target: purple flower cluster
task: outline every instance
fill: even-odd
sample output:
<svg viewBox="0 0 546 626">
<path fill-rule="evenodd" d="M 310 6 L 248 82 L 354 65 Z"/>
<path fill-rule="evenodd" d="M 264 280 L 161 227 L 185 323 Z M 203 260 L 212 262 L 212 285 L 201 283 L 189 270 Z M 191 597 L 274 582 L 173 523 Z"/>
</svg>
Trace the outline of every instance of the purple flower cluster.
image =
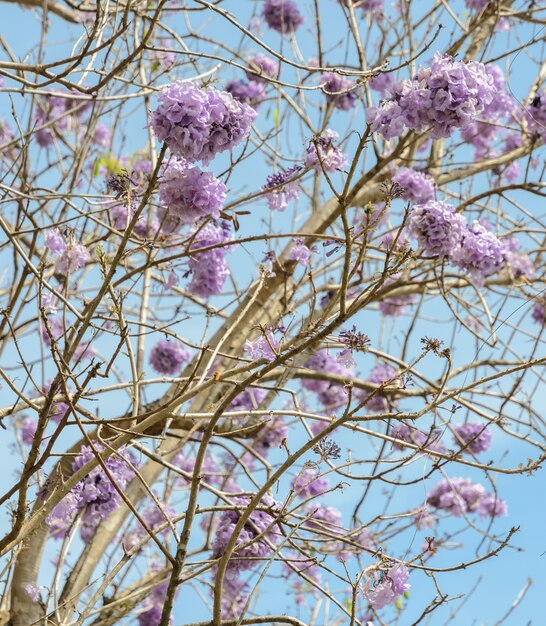
<svg viewBox="0 0 546 626">
<path fill-rule="evenodd" d="M 203 481 L 209 484 L 220 484 L 222 475 L 216 459 L 212 454 L 207 453 L 201 466 L 200 474 Z M 188 474 L 190 477 L 181 476 L 179 481 L 181 485 L 186 486 L 191 482 L 191 477 L 195 472 L 195 452 L 191 452 L 188 456 L 182 451 L 177 454 L 173 460 L 173 464 Z"/>
<path fill-rule="evenodd" d="M 226 280 L 230 273 L 224 258 L 229 247 L 219 245 L 228 241 L 228 233 L 226 229 L 212 224 L 208 224 L 199 230 L 193 239 L 190 253 L 189 268 L 192 274 L 192 279 L 187 287 L 190 293 L 206 298 L 215 295 L 221 294 Z M 191 251 L 214 245 L 219 246 L 196 254 Z"/>
<path fill-rule="evenodd" d="M 319 472 L 313 468 L 305 468 L 292 480 L 292 487 L 298 497 L 305 499 L 310 498 L 314 498 L 323 494 L 331 487 L 327 479 L 319 475 Z"/>
<path fill-rule="evenodd" d="M 395 403 L 381 392 L 377 393 L 367 401 L 365 400 L 370 396 L 370 392 L 362 391 L 359 394 L 361 400 L 366 401 L 365 408 L 367 410 L 380 413 L 389 411 Z M 396 378 L 397 372 L 394 368 L 384 363 L 380 363 L 373 368 L 367 381 L 377 385 L 381 385 L 388 381 L 392 381 L 389 386 L 393 386 L 397 384 Z"/>
<path fill-rule="evenodd" d="M 56 256 L 55 265 L 55 272 L 66 276 L 70 273 L 78 270 L 84 266 L 90 259 L 90 255 L 85 246 L 77 241 L 71 235 L 67 241 L 61 234 L 58 228 L 54 228 L 49 230 L 45 236 L 45 243 L 50 252 Z"/>
<path fill-rule="evenodd" d="M 237 100 L 248 105 L 254 109 L 256 109 L 262 104 L 266 97 L 266 87 L 265 83 L 254 80 L 245 81 L 243 80 L 229 81 L 225 87 L 226 92 L 228 92 Z"/>
<path fill-rule="evenodd" d="M 299 184 L 295 181 L 290 183 L 290 180 L 301 168 L 298 164 L 288 169 L 268 176 L 266 180 L 266 184 L 262 187 L 262 191 L 271 190 L 266 196 L 269 208 L 272 210 L 284 211 L 290 200 L 297 200 L 299 197 Z"/>
<path fill-rule="evenodd" d="M 305 157 L 305 165 L 319 172 L 323 170 L 330 173 L 340 170 L 348 164 L 348 157 L 335 145 L 334 141 L 338 136 L 337 132 L 327 129 L 323 135 L 312 140 L 306 150 Z"/>
<path fill-rule="evenodd" d="M 263 54 L 259 53 L 249 59 L 250 69 L 245 72 L 248 81 L 242 80 L 230 81 L 226 86 L 226 91 L 232 94 L 234 98 L 256 109 L 262 104 L 266 97 L 266 88 L 268 84 L 268 79 L 277 76 L 279 72 L 279 63 L 274 59 Z"/>
<path fill-rule="evenodd" d="M 531 314 L 532 318 L 537 324 L 544 325 L 546 320 L 546 309 L 544 303 L 537 303 L 533 306 Z"/>
<path fill-rule="evenodd" d="M 308 247 L 301 238 L 294 238 L 294 243 L 289 251 L 288 256 L 289 259 L 295 261 L 300 264 L 305 266 L 309 266 L 311 262 L 311 256 L 314 250 Z"/>
<path fill-rule="evenodd" d="M 403 188 L 402 198 L 421 204 L 425 204 L 435 198 L 435 186 L 433 178 L 419 171 L 409 168 L 400 168 L 392 180 Z"/>
<path fill-rule="evenodd" d="M 326 100 L 328 104 L 332 104 L 337 109 L 347 111 L 354 107 L 358 98 L 354 82 L 333 72 L 327 72 L 322 75 L 321 80 L 322 89 L 326 96 Z"/>
<path fill-rule="evenodd" d="M 393 73 L 388 73 L 383 72 L 369 79 L 368 84 L 371 89 L 378 92 L 384 99 L 389 93 L 391 89 L 396 82 Z"/>
<path fill-rule="evenodd" d="M 456 445 L 465 448 L 465 451 L 470 451 L 475 454 L 487 451 L 491 445 L 492 436 L 490 430 L 480 423 L 457 424 L 454 428 L 455 433 L 454 438 Z"/>
<path fill-rule="evenodd" d="M 260 388 L 246 388 L 243 392 L 236 397 L 230 404 L 227 410 L 230 411 L 235 411 L 252 410 L 257 408 L 263 400 L 267 394 L 267 390 Z"/>
<path fill-rule="evenodd" d="M 168 580 L 154 587 L 151 593 L 142 604 L 142 612 L 139 613 L 137 622 L 139 626 L 156 626 L 160 623 L 164 604 L 168 586 Z"/>
<path fill-rule="evenodd" d="M 503 240 L 505 251 L 505 261 L 511 275 L 516 279 L 525 276 L 531 278 L 535 272 L 532 262 L 527 254 L 520 252 L 520 245 L 518 240 L 514 236 L 509 236 Z"/>
<path fill-rule="evenodd" d="M 278 61 L 262 53 L 257 53 L 249 59 L 249 63 L 250 69 L 246 71 L 247 78 L 251 81 L 267 83 L 267 78 L 275 78 L 279 73 L 280 66 Z"/>
<path fill-rule="evenodd" d="M 425 204 L 414 206 L 408 220 L 408 230 L 410 235 L 417 240 L 419 244 L 428 255 L 441 258 L 449 257 L 460 244 L 466 229 L 466 221 L 463 215 L 455 213 L 454 207 L 441 201 L 432 201 Z"/>
<path fill-rule="evenodd" d="M 179 343 L 173 340 L 164 339 L 157 342 L 150 351 L 149 361 L 155 371 L 161 374 L 168 375 L 174 375 L 179 373 L 183 365 L 190 360 L 190 353 L 182 347 Z"/>
<path fill-rule="evenodd" d="M 112 138 L 110 128 L 106 124 L 102 123 L 98 123 L 95 128 L 93 135 L 93 143 L 98 146 L 107 148 L 111 146 Z"/>
<path fill-rule="evenodd" d="M 184 160 L 173 159 L 168 164 L 161 178 L 159 186 L 159 195 L 162 205 L 158 213 L 158 217 L 167 232 L 171 232 L 181 224 L 194 224 L 198 219 L 208 217 L 219 218 L 226 194 L 226 188 L 223 182 L 216 178 L 212 173 L 202 171 L 198 166 L 188 166 Z"/>
<path fill-rule="evenodd" d="M 48 95 L 41 97 L 37 103 L 37 107 L 34 116 L 34 125 L 39 128 L 35 134 L 38 144 L 42 147 L 48 147 L 53 144 L 55 133 L 66 134 L 79 129 L 79 123 L 82 117 L 88 110 L 92 102 L 70 97 L 64 97 L 57 95 Z M 40 128 L 40 127 L 47 124 L 47 128 Z"/>
<path fill-rule="evenodd" d="M 359 8 L 365 13 L 381 13 L 384 9 L 384 0 L 340 0 L 343 4 L 347 5 L 351 3 L 356 7 L 354 8 Z"/>
<path fill-rule="evenodd" d="M 481 484 L 473 483 L 469 478 L 441 479 L 431 491 L 427 498 L 427 504 L 437 509 L 443 510 L 452 515 L 457 517 L 476 512 L 482 517 L 506 516 L 508 511 L 506 502 L 487 492 Z"/>
<path fill-rule="evenodd" d="M 494 157 L 491 147 L 499 131 L 500 121 L 513 113 L 515 106 L 515 100 L 505 89 L 505 79 L 504 74 L 500 67 L 493 65 L 488 65 L 485 70 L 492 81 L 496 91 L 491 101 L 485 105 L 479 120 L 474 120 L 461 130 L 461 137 L 476 148 L 474 158 L 479 159 L 489 156 Z"/>
<path fill-rule="evenodd" d="M 158 139 L 165 142 L 174 154 L 184 158 L 190 162 L 201 161 L 207 165 L 217 154 L 237 146 L 249 134 L 251 125 L 257 114 L 251 107 L 234 99 L 231 94 L 210 88 L 206 91 L 191 83 L 175 82 L 163 89 L 158 98 L 158 107 L 151 113 L 150 123 Z"/>
<path fill-rule="evenodd" d="M 230 575 L 229 569 L 224 578 L 222 588 L 222 596 L 221 600 L 222 616 L 225 619 L 237 619 L 241 614 L 245 606 L 249 591 L 249 584 L 235 575 Z"/>
<path fill-rule="evenodd" d="M 268 329 L 257 338 L 253 340 L 246 340 L 245 345 L 245 351 L 252 360 L 264 359 L 269 362 L 273 361 L 277 356 L 279 349 L 279 344 L 276 338 L 275 338 L 273 329 Z"/>
<path fill-rule="evenodd" d="M 268 542 L 276 543 L 278 532 L 276 530 L 275 519 L 272 514 L 264 510 L 254 510 L 236 540 L 233 554 L 230 558 L 226 577 L 230 578 L 243 571 L 251 569 L 258 561 L 268 558 L 272 552 Z M 240 518 L 240 510 L 233 509 L 224 511 L 220 517 L 213 543 L 213 558 L 218 558 L 222 556 L 232 536 L 236 525 Z M 248 505 L 251 499 L 246 496 L 232 497 L 232 504 L 243 511 Z M 266 495 L 262 498 L 261 507 L 273 510 L 276 506 L 276 502 L 271 497 Z"/>
<path fill-rule="evenodd" d="M 441 434 L 438 430 L 434 430 L 427 434 L 424 433 L 416 428 L 409 426 L 406 424 L 401 424 L 392 430 L 392 437 L 405 442 L 411 443 L 421 448 L 441 453 L 445 453 L 445 448 L 439 441 Z M 393 447 L 397 449 L 404 449 L 404 445 L 398 442 L 393 444 Z"/>
<path fill-rule="evenodd" d="M 468 272 L 472 277 L 478 281 L 485 277 L 498 272 L 503 266 L 505 259 L 505 249 L 503 244 L 495 235 L 479 222 L 475 221 L 472 227 L 464 230 L 462 241 L 451 254 L 451 261 L 458 267 Z"/>
<path fill-rule="evenodd" d="M 312 379 L 302 379 L 302 386 L 308 390 L 318 394 L 318 398 L 321 403 L 327 407 L 343 405 L 347 399 L 344 389 L 342 385 L 324 380 Z M 303 367 L 315 371 L 344 376 L 348 379 L 354 377 L 351 369 L 345 367 L 335 358 L 329 354 L 327 350 L 321 349 L 314 354 L 304 363 Z"/>
<path fill-rule="evenodd" d="M 403 80 L 392 86 L 390 98 L 381 102 L 379 107 L 368 107 L 368 122 L 373 132 L 379 132 L 387 140 L 401 135 L 405 128 L 420 132 L 429 131 L 432 138 L 436 139 L 449 136 L 455 128 L 463 128 L 483 112 L 485 107 L 492 101 L 496 90 L 492 77 L 487 73 L 484 64 L 475 61 L 465 62 L 455 61 L 450 57 L 436 53 L 429 68 L 420 67 L 416 76 L 412 79 Z"/>
<path fill-rule="evenodd" d="M 289 34 L 294 32 L 304 23 L 304 17 L 300 12 L 294 0 L 265 0 L 262 15 L 265 21 L 270 28 L 282 34 Z"/>
<path fill-rule="evenodd" d="M 360 331 L 358 331 L 356 325 L 353 325 L 351 329 L 340 332 L 339 337 L 339 341 L 346 346 L 337 355 L 335 360 L 346 368 L 349 369 L 355 366 L 356 364 L 353 357 L 353 352 L 363 352 L 367 350 L 371 341 L 368 336 Z"/>
<path fill-rule="evenodd" d="M 504 243 L 482 223 L 475 221 L 471 227 L 467 225 L 465 217 L 456 213 L 453 206 L 440 202 L 433 201 L 422 205 L 415 205 L 408 220 L 409 234 L 416 239 L 427 254 L 434 257 L 446 258 L 456 266 L 467 272 L 476 282 L 481 282 L 483 278 L 498 272 L 503 268 L 508 259 L 516 263 L 516 272 L 519 258 L 514 257 L 513 250 L 514 244 L 508 241 Z M 533 270 L 528 258 L 521 258 L 520 274 Z"/>
<path fill-rule="evenodd" d="M 153 504 L 142 511 L 141 516 L 144 522 L 155 535 L 160 534 L 167 537 L 171 529 L 167 523 L 168 520 L 172 520 L 176 515 L 176 511 L 169 506 L 163 506 L 164 512 L 157 506 Z M 136 528 L 132 531 L 126 534 L 122 539 L 122 543 L 125 550 L 131 550 L 145 538 L 149 536 L 147 531 L 143 525 L 139 522 Z M 160 532 L 159 528 L 162 528 Z"/>
<path fill-rule="evenodd" d="M 134 473 L 128 462 L 135 464 L 129 452 L 120 451 L 103 462 L 115 482 L 116 488 L 105 471 L 100 465 L 91 470 L 63 499 L 48 515 L 47 520 L 52 535 L 56 537 L 63 537 L 76 514 L 82 512 L 82 522 L 80 534 L 84 541 L 88 541 L 101 521 L 106 519 L 121 503 L 121 497 L 117 490 L 124 490 L 128 483 L 133 478 Z M 72 464 L 72 469 L 74 473 L 95 458 L 95 454 L 89 446 L 82 446 L 79 454 Z M 99 452 L 104 448 L 100 445 L 95 443 L 95 447 Z"/>
<path fill-rule="evenodd" d="M 21 436 L 22 440 L 25 445 L 32 445 L 37 427 L 37 420 L 25 415 L 19 420 L 19 426 L 21 430 Z M 59 424 L 69 410 L 69 405 L 62 401 L 52 403 L 48 413 L 48 419 L 54 423 Z M 36 394 L 36 397 L 41 397 L 45 398 L 49 394 L 51 386 L 51 381 L 44 383 L 43 389 Z M 60 320 L 60 331 L 62 335 L 62 320 Z M 59 319 L 57 318 L 50 318 L 50 321 L 54 319 Z"/>
<path fill-rule="evenodd" d="M 253 449 L 264 458 L 268 456 L 269 453 L 272 449 L 279 448 L 284 440 L 286 439 L 288 431 L 288 425 L 282 417 L 275 417 L 266 422 L 257 435 L 252 445 Z"/>
<path fill-rule="evenodd" d="M 304 526 L 307 529 L 317 530 L 322 532 L 339 534 L 343 529 L 342 516 L 339 510 L 334 507 L 322 505 L 322 504 L 311 503 L 306 507 L 305 512 L 309 519 Z"/>
<path fill-rule="evenodd" d="M 407 581 L 409 577 L 409 572 L 405 565 L 401 563 L 396 563 L 391 565 L 387 571 L 375 571 L 372 578 L 367 581 L 364 588 L 364 595 L 376 611 L 388 605 L 396 602 L 411 587 Z"/>
</svg>

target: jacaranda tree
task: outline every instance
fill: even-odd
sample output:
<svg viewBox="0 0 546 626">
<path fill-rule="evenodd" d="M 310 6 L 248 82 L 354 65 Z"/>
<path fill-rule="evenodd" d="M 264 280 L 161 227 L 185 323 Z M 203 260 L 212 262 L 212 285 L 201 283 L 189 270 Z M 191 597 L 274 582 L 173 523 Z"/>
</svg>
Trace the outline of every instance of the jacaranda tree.
<svg viewBox="0 0 546 626">
<path fill-rule="evenodd" d="M 518 518 L 501 486 L 534 474 L 546 457 L 542 336 L 545 322 L 544 143 L 546 139 L 545 2 L 537 0 L 269 0 L 25 0 L 0 4 L 0 259 L 1 418 L 3 449 L 0 624 L 15 626 L 288 624 L 316 626 L 466 623 L 456 616 L 490 558 L 503 568 L 517 544 Z M 498 625 L 517 608 L 527 586 L 499 602 Z M 461 571 L 467 586 L 457 594 L 445 590 Z"/>
</svg>

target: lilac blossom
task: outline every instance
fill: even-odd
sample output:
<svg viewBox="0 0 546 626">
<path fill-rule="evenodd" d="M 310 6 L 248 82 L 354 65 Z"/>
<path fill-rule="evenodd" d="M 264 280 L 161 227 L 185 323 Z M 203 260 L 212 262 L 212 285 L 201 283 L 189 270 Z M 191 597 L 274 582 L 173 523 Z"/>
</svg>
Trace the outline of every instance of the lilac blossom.
<svg viewBox="0 0 546 626">
<path fill-rule="evenodd" d="M 386 396 L 380 390 L 370 397 L 372 392 L 361 390 L 358 395 L 361 401 L 365 402 L 365 409 L 371 411 L 381 413 L 388 412 L 395 403 Z M 389 386 L 397 385 L 397 371 L 392 367 L 383 363 L 378 363 L 371 371 L 368 381 L 379 386 L 390 380 Z"/>
<path fill-rule="evenodd" d="M 183 365 L 190 360 L 190 353 L 182 347 L 178 341 L 164 339 L 157 342 L 151 349 L 150 354 L 149 361 L 155 371 L 161 374 L 168 375 L 175 375 L 179 373 Z"/>
<path fill-rule="evenodd" d="M 416 239 L 427 255 L 442 258 L 449 257 L 461 243 L 464 236 L 467 232 L 465 217 L 456 213 L 454 207 L 441 201 L 431 201 L 424 204 L 414 206 L 408 219 L 408 231 L 410 236 Z"/>
<path fill-rule="evenodd" d="M 279 73 L 280 68 L 279 63 L 277 60 L 262 53 L 257 53 L 248 60 L 249 66 L 251 69 L 246 71 L 246 75 L 249 81 L 260 82 L 266 83 L 268 78 L 275 78 Z"/>
<path fill-rule="evenodd" d="M 187 287 L 190 293 L 205 298 L 222 293 L 225 282 L 230 273 L 224 257 L 229 248 L 221 245 L 228 241 L 228 233 L 226 229 L 212 224 L 208 224 L 197 232 L 192 242 L 190 253 L 189 268 L 193 277 Z M 209 246 L 218 246 L 199 253 L 192 251 Z"/>
<path fill-rule="evenodd" d="M 376 91 L 384 98 L 388 96 L 392 87 L 395 83 L 395 76 L 391 73 L 382 72 L 375 76 L 369 79 L 368 84 L 372 90 Z"/>
<path fill-rule="evenodd" d="M 497 499 L 498 506 L 493 508 L 490 506 L 491 496 L 487 494 L 482 484 L 474 483 L 468 478 L 455 478 L 448 479 L 442 479 L 430 492 L 427 498 L 427 504 L 437 509 L 443 510 L 449 514 L 458 517 L 471 513 L 477 512 L 481 515 L 491 514 L 491 516 L 500 515 L 506 515 L 507 511 L 507 507 L 504 501 Z M 481 506 L 484 501 L 485 505 Z"/>
<path fill-rule="evenodd" d="M 356 365 L 353 356 L 353 352 L 364 352 L 369 349 L 370 340 L 367 335 L 357 330 L 356 325 L 353 325 L 351 329 L 340 332 L 339 337 L 340 343 L 344 344 L 345 348 L 338 353 L 336 357 L 337 362 L 341 364 L 345 369 L 350 369 Z"/>
<path fill-rule="evenodd" d="M 343 404 L 346 400 L 345 392 L 342 385 L 324 380 L 303 378 L 302 385 L 307 390 L 317 393 L 319 401 L 326 406 L 333 406 Z M 344 376 L 349 379 L 353 376 L 351 369 L 345 367 L 325 349 L 321 349 L 314 354 L 304 363 L 303 367 L 315 371 Z"/>
<path fill-rule="evenodd" d="M 294 238 L 294 243 L 290 249 L 288 254 L 288 258 L 302 265 L 307 266 L 311 265 L 311 256 L 314 250 L 308 247 L 301 238 Z"/>
<path fill-rule="evenodd" d="M 265 21 L 270 28 L 282 34 L 289 34 L 294 32 L 304 23 L 304 17 L 300 12 L 294 0 L 265 0 L 262 15 Z"/>
<path fill-rule="evenodd" d="M 330 173 L 343 169 L 348 164 L 348 157 L 335 145 L 334 141 L 338 136 L 337 132 L 327 129 L 323 136 L 317 137 L 310 142 L 305 154 L 305 166 L 312 168 L 319 172 L 324 171 Z"/>
<path fill-rule="evenodd" d="M 159 95 L 157 108 L 151 113 L 150 123 L 158 139 L 165 142 L 174 154 L 191 162 L 200 161 L 207 164 L 219 153 L 231 149 L 236 146 L 249 134 L 251 125 L 257 114 L 249 105 L 239 102 L 229 93 L 213 89 L 203 90 L 193 83 L 175 82 L 164 88 Z"/>
<path fill-rule="evenodd" d="M 93 143 L 98 146 L 103 147 L 109 147 L 112 141 L 111 130 L 106 124 L 102 123 L 98 123 L 95 128 L 93 134 Z"/>
<path fill-rule="evenodd" d="M 65 134 L 78 130 L 82 115 L 90 108 L 92 102 L 68 96 L 64 96 L 51 94 L 42 96 L 37 102 L 37 106 L 34 113 L 34 124 L 38 129 L 35 134 L 38 144 L 42 147 L 48 147 L 52 145 L 54 141 L 55 134 Z"/>
<path fill-rule="evenodd" d="M 55 272 L 66 276 L 70 273 L 79 270 L 89 261 L 90 257 L 89 253 L 86 247 L 71 236 L 69 237 L 68 241 L 62 236 L 57 228 L 53 228 L 45 235 L 45 241 L 46 245 L 52 254 L 56 255 L 55 266 Z"/>
<path fill-rule="evenodd" d="M 506 502 L 493 494 L 488 494 L 482 498 L 478 511 L 481 518 L 489 517 L 493 518 L 496 517 L 503 517 L 508 515 L 508 506 Z"/>
<path fill-rule="evenodd" d="M 454 441 L 456 445 L 464 448 L 475 454 L 487 451 L 491 446 L 491 442 L 492 438 L 491 431 L 482 424 L 478 423 L 466 423 L 454 425 Z"/>
<path fill-rule="evenodd" d="M 216 485 L 220 484 L 221 480 L 221 473 L 219 469 L 217 461 L 212 454 L 207 453 L 202 463 L 200 471 L 200 475 L 205 482 L 209 484 Z M 195 472 L 195 455 L 187 456 L 181 450 L 173 460 L 173 465 L 178 467 L 189 475 L 189 477 L 181 476 L 180 483 L 185 486 L 191 483 L 191 478 Z"/>
<path fill-rule="evenodd" d="M 358 95 L 355 89 L 355 83 L 348 79 L 333 72 L 327 72 L 322 75 L 321 80 L 322 89 L 326 96 L 327 103 L 332 105 L 337 109 L 345 111 L 352 109 L 355 105 L 358 98 Z"/>
<path fill-rule="evenodd" d="M 393 182 L 399 184 L 403 189 L 402 198 L 421 204 L 425 204 L 435 198 L 435 186 L 433 178 L 419 171 L 409 168 L 400 168 L 393 178 Z"/>
<path fill-rule="evenodd" d="M 28 446 L 31 446 L 34 440 L 38 424 L 36 420 L 26 415 L 23 415 L 19 422 L 19 426 L 21 431 L 21 438 L 23 443 Z"/>
<path fill-rule="evenodd" d="M 142 511 L 141 516 L 143 521 L 154 535 L 161 535 L 166 538 L 172 530 L 167 522 L 175 518 L 177 512 L 168 505 L 163 505 L 163 512 L 156 504 L 152 504 Z M 149 536 L 148 532 L 139 521 L 136 528 L 122 537 L 122 543 L 125 550 L 131 550 L 142 541 Z"/>
<path fill-rule="evenodd" d="M 406 312 L 408 306 L 412 305 L 415 301 L 415 295 L 410 293 L 391 296 L 388 296 L 388 291 L 378 304 L 378 308 L 382 315 L 396 317 L 402 315 Z M 400 274 L 395 274 L 384 281 L 384 286 L 394 283 L 400 278 Z M 401 246 L 404 243 L 402 239 Z"/>
<path fill-rule="evenodd" d="M 429 131 L 432 138 L 436 139 L 449 136 L 455 128 L 464 128 L 483 112 L 486 106 L 492 102 L 496 89 L 493 80 L 482 63 L 474 61 L 465 62 L 455 61 L 450 57 L 436 53 L 429 67 L 420 67 L 415 77 L 397 82 L 391 89 L 389 99 L 382 101 L 378 107 L 369 107 L 367 113 L 372 132 L 379 132 L 386 140 L 400 135 L 405 128 L 420 132 Z"/>
<path fill-rule="evenodd" d="M 439 441 L 441 434 L 438 430 L 433 430 L 427 434 L 417 429 L 406 424 L 401 424 L 392 430 L 391 436 L 396 439 L 413 444 L 421 448 L 441 453 L 445 453 L 445 448 Z M 398 442 L 392 444 L 395 449 L 404 449 L 404 445 Z"/>
<path fill-rule="evenodd" d="M 115 482 L 116 488 L 101 465 L 94 468 L 82 479 L 75 486 L 51 512 L 46 519 L 52 535 L 56 537 L 62 537 L 77 513 L 82 512 L 82 524 L 80 530 L 80 535 L 84 541 L 88 541 L 101 521 L 106 519 L 110 514 L 120 506 L 122 500 L 118 490 L 124 490 L 128 483 L 133 478 L 134 472 L 127 462 L 130 461 L 134 466 L 134 460 L 129 452 L 121 450 L 106 459 L 104 464 Z M 72 465 L 72 472 L 76 472 L 96 457 L 94 451 L 89 446 L 82 446 L 78 455 Z M 104 448 L 100 445 L 95 443 L 95 447 L 98 453 Z"/>
<path fill-rule="evenodd" d="M 266 422 L 257 435 L 252 445 L 253 449 L 264 458 L 268 456 L 269 452 L 273 449 L 280 447 L 287 436 L 288 432 L 288 425 L 282 417 L 273 416 L 271 419 Z"/>
<path fill-rule="evenodd" d="M 546 316 L 546 312 L 545 305 L 541 302 L 535 304 L 532 309 L 531 315 L 533 320 L 538 324 L 543 325 L 545 324 Z"/>
<path fill-rule="evenodd" d="M 245 81 L 243 80 L 239 80 L 235 81 L 231 81 L 226 84 L 225 90 L 231 94 L 235 98 L 239 101 L 245 103 L 255 109 L 256 109 L 263 103 L 266 97 L 265 83 L 254 80 Z"/>
<path fill-rule="evenodd" d="M 221 600 L 222 616 L 225 619 L 239 618 L 245 606 L 250 589 L 248 584 L 245 580 L 240 579 L 238 575 L 232 573 L 228 570 L 224 578 L 222 586 L 222 596 Z"/>
<path fill-rule="evenodd" d="M 503 243 L 491 232 L 484 226 L 477 221 L 474 221 L 473 226 L 464 230 L 463 236 L 459 244 L 454 250 L 451 255 L 451 261 L 458 267 L 468 272 L 474 279 L 479 281 L 484 277 L 488 276 L 497 272 L 502 268 L 505 258 L 504 254 L 505 250 Z"/>
<path fill-rule="evenodd" d="M 168 588 L 169 582 L 168 580 L 156 586 L 142 604 L 138 617 L 138 626 L 156 626 L 160 623 L 166 594 Z M 169 618 L 169 624 L 172 624 L 172 620 Z"/>
<path fill-rule="evenodd" d="M 325 493 L 330 487 L 329 481 L 325 478 L 319 475 L 319 472 L 313 468 L 303 468 L 292 481 L 292 487 L 296 494 L 298 496 L 303 499 L 314 498 Z"/>
<path fill-rule="evenodd" d="M 64 323 L 62 318 L 58 316 L 47 316 L 47 322 L 41 324 L 41 334 L 45 344 L 49 347 L 51 344 L 51 338 L 55 341 L 62 337 L 65 331 Z"/>
<path fill-rule="evenodd" d="M 14 134 L 13 130 L 9 124 L 4 120 L 0 118 L 0 148 L 5 145 L 11 142 L 14 138 Z M 1 152 L 7 152 L 7 149 L 6 149 Z"/>
<path fill-rule="evenodd" d="M 231 555 L 228 566 L 229 578 L 243 571 L 251 569 L 260 561 L 268 558 L 271 554 L 272 550 L 269 543 L 276 543 L 278 532 L 273 515 L 276 503 L 270 496 L 266 495 L 261 500 L 260 507 L 252 512 L 248 521 L 238 535 L 235 542 L 234 551 Z M 234 496 L 231 501 L 236 508 L 222 512 L 217 526 L 213 544 L 213 558 L 221 558 L 233 534 L 236 525 L 240 518 L 241 511 L 246 509 L 250 501 L 249 496 Z M 265 508 L 269 509 L 271 513 L 264 510 L 258 510 Z"/>
<path fill-rule="evenodd" d="M 523 277 L 531 278 L 535 272 L 533 264 L 528 255 L 524 253 L 520 252 L 520 245 L 518 241 L 515 237 L 509 237 L 503 240 L 506 265 L 513 277 L 517 279 Z"/>
<path fill-rule="evenodd" d="M 176 60 L 176 53 L 172 50 L 176 45 L 172 39 L 169 38 L 162 41 L 158 41 L 158 47 L 166 48 L 162 50 L 156 49 L 152 50 L 152 57 L 163 69 L 168 70 L 175 64 Z"/>
<path fill-rule="evenodd" d="M 384 0 L 339 0 L 346 5 L 352 3 L 356 8 L 360 8 L 364 13 L 379 13 L 383 12 L 384 8 Z"/>
<path fill-rule="evenodd" d="M 260 388 L 247 388 L 232 401 L 226 411 L 240 411 L 257 409 L 260 404 L 264 399 L 267 394 L 267 390 Z"/>
<path fill-rule="evenodd" d="M 323 505 L 319 503 L 310 503 L 305 510 L 305 514 L 309 517 L 304 527 L 307 529 L 317 530 L 322 532 L 339 534 L 343 529 L 342 516 L 339 510 L 334 507 Z"/>
<path fill-rule="evenodd" d="M 298 181 L 290 182 L 290 180 L 301 168 L 298 164 L 283 171 L 267 176 L 266 183 L 262 188 L 263 191 L 270 190 L 266 197 L 270 210 L 284 211 L 290 200 L 297 200 L 299 197 L 299 186 Z"/>
<path fill-rule="evenodd" d="M 245 345 L 245 351 L 252 360 L 264 359 L 269 362 L 274 361 L 279 350 L 279 344 L 272 329 L 267 329 L 266 331 L 254 340 L 246 340 Z"/>
<path fill-rule="evenodd" d="M 194 224 L 198 219 L 208 217 L 219 218 L 226 194 L 225 184 L 209 172 L 202 171 L 198 166 L 188 166 L 184 160 L 174 159 L 169 162 L 159 182 L 159 197 L 162 204 L 158 213 L 158 217 L 167 232 L 172 232 L 181 224 Z"/>
<path fill-rule="evenodd" d="M 409 572 L 405 565 L 401 563 L 396 563 L 391 565 L 387 571 L 375 571 L 370 579 L 365 583 L 364 594 L 367 599 L 375 610 L 381 609 L 388 605 L 396 602 L 411 586 L 407 582 L 409 576 Z"/>
</svg>

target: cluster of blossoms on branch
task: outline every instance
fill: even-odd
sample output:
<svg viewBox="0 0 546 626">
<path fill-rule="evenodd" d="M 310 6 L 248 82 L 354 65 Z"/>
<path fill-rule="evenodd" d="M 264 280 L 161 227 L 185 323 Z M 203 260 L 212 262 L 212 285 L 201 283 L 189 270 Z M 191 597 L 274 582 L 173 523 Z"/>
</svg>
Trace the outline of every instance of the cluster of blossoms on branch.
<svg viewBox="0 0 546 626">
<path fill-rule="evenodd" d="M 120 493 L 134 476 L 135 460 L 129 451 L 120 450 L 109 457 L 103 462 L 104 466 L 100 465 L 91 470 L 53 509 L 46 519 L 51 533 L 56 538 L 63 538 L 77 515 L 81 512 L 81 521 L 80 534 L 84 541 L 89 540 L 100 522 L 105 519 L 118 508 L 122 500 Z M 105 448 L 99 444 L 95 444 L 93 449 L 89 446 L 83 446 L 72 464 L 73 474 L 95 458 Z M 49 492 L 47 485 L 43 495 L 47 496 Z"/>
<path fill-rule="evenodd" d="M 453 206 L 441 201 L 430 201 L 424 204 L 414 206 L 408 220 L 409 235 L 416 239 L 427 255 L 447 260 L 468 273 L 476 282 L 481 282 L 484 278 L 500 271 L 508 261 L 509 265 L 516 265 L 517 275 L 532 275 L 532 266 L 527 257 L 519 259 L 510 248 L 513 244 L 503 242 L 484 225 L 476 220 L 470 227 L 464 216 L 456 212 Z"/>
<path fill-rule="evenodd" d="M 232 94 L 236 99 L 249 105 L 255 109 L 261 105 L 267 96 L 268 79 L 275 78 L 279 75 L 280 66 L 277 60 L 259 52 L 248 60 L 249 69 L 245 71 L 247 80 L 236 80 L 228 82 L 225 87 L 226 91 Z"/>
<path fill-rule="evenodd" d="M 492 517 L 505 516 L 509 513 L 506 502 L 493 494 L 488 493 L 480 483 L 473 483 L 471 479 L 455 477 L 441 480 L 428 494 L 426 502 L 429 506 L 447 513 L 456 517 L 461 517 L 470 513 L 477 513 L 482 517 Z"/>
<path fill-rule="evenodd" d="M 493 80 L 482 63 L 474 61 L 467 62 L 455 61 L 450 57 L 436 53 L 429 67 L 420 67 L 415 77 L 395 83 L 390 89 L 390 96 L 382 101 L 378 107 L 369 107 L 367 114 L 369 123 L 373 132 L 379 132 L 386 140 L 400 136 L 405 129 L 421 132 L 428 131 L 433 139 L 450 136 L 454 129 L 464 128 L 483 112 L 486 106 L 493 100 L 496 90 Z"/>
</svg>

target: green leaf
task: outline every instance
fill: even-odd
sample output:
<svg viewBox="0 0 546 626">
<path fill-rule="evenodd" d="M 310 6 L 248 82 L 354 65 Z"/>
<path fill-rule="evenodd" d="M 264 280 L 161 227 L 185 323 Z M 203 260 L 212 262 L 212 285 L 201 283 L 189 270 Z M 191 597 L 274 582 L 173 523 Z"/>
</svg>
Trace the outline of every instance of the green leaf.
<svg viewBox="0 0 546 626">
<path fill-rule="evenodd" d="M 280 124 L 280 113 L 278 108 L 275 108 L 273 111 L 273 118 L 275 126 L 278 128 Z"/>
</svg>

